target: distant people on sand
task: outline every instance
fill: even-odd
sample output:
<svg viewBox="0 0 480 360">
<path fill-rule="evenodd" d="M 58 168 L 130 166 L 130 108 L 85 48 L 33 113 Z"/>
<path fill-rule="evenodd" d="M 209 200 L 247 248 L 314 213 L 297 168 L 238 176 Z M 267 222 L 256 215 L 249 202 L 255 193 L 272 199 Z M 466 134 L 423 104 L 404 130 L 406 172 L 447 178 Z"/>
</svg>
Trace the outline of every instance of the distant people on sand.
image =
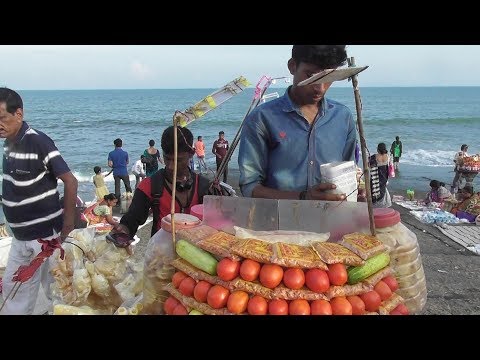
<svg viewBox="0 0 480 360">
<path fill-rule="evenodd" d="M 223 159 L 227 153 L 227 152 L 229 148 L 229 144 L 227 140 L 225 138 L 224 131 L 220 131 L 219 133 L 219 137 L 214 143 L 212 149 L 212 153 L 216 156 L 216 160 L 217 170 L 218 171 Z M 228 168 L 228 164 L 226 164 L 225 170 L 223 174 L 223 183 L 227 183 Z"/>
<path fill-rule="evenodd" d="M 337 68 L 347 63 L 347 54 L 345 45 L 294 45 L 287 66 L 293 77 L 293 83 L 280 98 L 271 100 L 255 108 L 248 116 L 242 129 L 238 158 L 240 175 L 239 184 L 243 196 L 258 198 L 343 201 L 346 194 L 333 194 L 334 185 L 321 182 L 320 165 L 336 161 L 355 161 L 356 129 L 351 111 L 344 105 L 326 97 L 332 83 L 327 83 L 298 86 L 300 82 L 325 69 Z"/>
<path fill-rule="evenodd" d="M 369 163 L 371 171 L 370 178 L 370 182 L 373 206 L 375 208 L 386 208 L 391 206 L 391 198 L 387 188 L 387 184 L 389 176 L 389 164 L 390 160 L 385 143 L 379 143 L 377 147 L 377 154 L 370 156 Z"/>
<path fill-rule="evenodd" d="M 453 193 L 457 193 L 458 191 L 459 185 L 459 181 L 462 175 L 462 174 L 459 170 L 460 162 L 459 160 L 464 157 L 468 157 L 469 156 L 467 152 L 468 148 L 468 144 L 463 144 L 461 147 L 460 151 L 456 153 L 453 162 L 455 163 L 455 167 L 454 169 L 455 175 L 452 183 L 451 192 Z"/>
<path fill-rule="evenodd" d="M 194 145 L 198 166 L 198 168 L 201 174 L 206 173 L 207 173 L 208 169 L 206 164 L 205 161 L 205 144 L 204 144 L 202 136 L 198 136 L 197 140 Z"/>
<path fill-rule="evenodd" d="M 450 211 L 457 217 L 466 219 L 470 222 L 475 222 L 475 218 L 480 215 L 480 193 L 474 193 L 473 187 L 467 184 L 463 189 L 459 190 L 459 195 L 461 202 L 454 208 Z"/>
<path fill-rule="evenodd" d="M 120 186 L 120 180 L 122 180 L 124 184 L 127 193 L 132 193 L 127 167 L 129 160 L 128 153 L 121 148 L 123 144 L 122 139 L 118 138 L 114 140 L 115 150 L 111 151 L 108 156 L 108 166 L 113 168 L 113 172 L 115 184 L 115 195 L 118 200 L 117 206 L 120 206 L 121 201 Z"/>
<path fill-rule="evenodd" d="M 425 201 L 426 204 L 429 204 L 433 202 L 438 203 L 442 203 L 447 199 L 451 198 L 452 194 L 446 188 L 444 183 L 437 180 L 432 180 L 430 183 L 431 190 L 427 193 Z"/>
<path fill-rule="evenodd" d="M 132 172 L 134 175 L 136 179 L 135 185 L 135 189 L 137 188 L 138 184 L 141 180 L 142 179 L 146 177 L 145 165 L 144 162 L 145 156 L 141 155 L 139 160 L 136 161 L 132 167 Z"/>
<path fill-rule="evenodd" d="M 393 158 L 393 161 L 394 169 L 397 170 L 399 169 L 399 162 L 400 158 L 402 155 L 402 143 L 400 140 L 399 136 L 396 136 L 396 140 L 392 143 L 391 147 L 390 152 Z"/>
<path fill-rule="evenodd" d="M 146 149 L 143 154 L 145 158 L 144 161 L 146 165 L 146 176 L 149 177 L 153 175 L 158 169 L 159 165 L 159 161 L 162 165 L 164 164 L 162 158 L 161 158 L 159 150 L 155 148 L 155 142 L 153 139 L 149 141 L 149 148 Z"/>
<path fill-rule="evenodd" d="M 101 167 L 99 166 L 95 166 L 94 169 L 93 183 L 95 187 L 95 193 L 98 200 L 102 200 L 105 195 L 109 194 L 109 191 L 106 186 L 104 181 L 105 177 L 111 174 L 113 170 L 113 169 L 109 171 L 111 172 L 102 173 L 101 171 Z"/>
<path fill-rule="evenodd" d="M 117 204 L 118 201 L 116 195 L 112 193 L 106 195 L 100 200 L 96 203 L 92 205 L 85 210 L 84 215 L 87 220 L 89 226 L 92 225 L 102 223 L 108 223 L 114 227 L 118 226 L 118 222 L 114 219 L 112 215 L 113 211 L 113 207 Z"/>
</svg>

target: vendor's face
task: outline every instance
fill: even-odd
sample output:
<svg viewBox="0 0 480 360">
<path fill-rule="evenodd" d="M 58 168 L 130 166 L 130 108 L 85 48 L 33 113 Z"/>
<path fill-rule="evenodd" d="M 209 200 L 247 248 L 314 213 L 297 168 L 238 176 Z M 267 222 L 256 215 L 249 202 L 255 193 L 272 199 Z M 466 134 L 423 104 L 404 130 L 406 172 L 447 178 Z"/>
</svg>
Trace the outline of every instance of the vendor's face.
<svg viewBox="0 0 480 360">
<path fill-rule="evenodd" d="M 189 176 L 189 171 L 190 159 L 193 155 L 188 152 L 179 152 L 177 159 L 177 179 L 182 179 Z M 165 169 L 167 177 L 168 178 L 172 179 L 173 175 L 174 163 L 174 155 L 167 154 L 163 153 L 163 156 L 165 164 Z"/>
<path fill-rule="evenodd" d="M 304 62 L 300 62 L 299 65 L 293 58 L 289 60 L 288 65 L 290 72 L 293 76 L 293 85 L 295 93 L 303 102 L 308 103 L 317 103 L 322 100 L 332 83 L 327 83 L 310 85 L 302 86 L 296 86 L 300 82 L 307 79 L 313 75 L 322 71 L 323 69 L 316 65 L 309 63 Z"/>
</svg>

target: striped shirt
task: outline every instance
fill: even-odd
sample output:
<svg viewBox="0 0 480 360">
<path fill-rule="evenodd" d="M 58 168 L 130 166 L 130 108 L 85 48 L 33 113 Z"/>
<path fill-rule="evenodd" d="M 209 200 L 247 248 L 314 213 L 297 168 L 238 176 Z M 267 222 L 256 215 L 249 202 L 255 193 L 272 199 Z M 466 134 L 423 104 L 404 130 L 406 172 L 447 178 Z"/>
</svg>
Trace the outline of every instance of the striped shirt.
<svg viewBox="0 0 480 360">
<path fill-rule="evenodd" d="M 2 193 L 3 197 L 3 212 L 16 239 L 26 241 L 42 238 L 47 239 L 61 232 L 63 224 L 63 210 L 60 205 L 57 187 L 57 178 L 70 170 L 54 143 L 46 134 L 31 127 L 24 121 L 14 142 L 5 139 L 4 145 Z"/>
</svg>

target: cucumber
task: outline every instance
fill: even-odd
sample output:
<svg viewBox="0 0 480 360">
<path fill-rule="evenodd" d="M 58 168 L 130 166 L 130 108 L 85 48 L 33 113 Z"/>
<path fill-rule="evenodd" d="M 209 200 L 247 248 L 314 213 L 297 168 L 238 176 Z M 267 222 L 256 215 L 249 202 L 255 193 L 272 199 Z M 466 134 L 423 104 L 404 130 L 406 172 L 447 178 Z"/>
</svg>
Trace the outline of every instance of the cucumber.
<svg viewBox="0 0 480 360">
<path fill-rule="evenodd" d="M 348 284 L 352 285 L 362 281 L 372 275 L 384 268 L 390 263 L 390 258 L 389 254 L 385 252 L 377 255 L 367 260 L 365 264 L 361 266 L 352 267 L 347 270 L 348 276 Z"/>
<path fill-rule="evenodd" d="M 193 309 L 189 312 L 189 315 L 204 315 L 204 314 L 197 310 Z"/>
<path fill-rule="evenodd" d="M 218 262 L 210 253 L 191 244 L 185 240 L 178 240 L 176 243 L 176 252 L 180 257 L 199 269 L 204 271 L 211 275 L 216 276 L 217 272 L 216 270 Z"/>
</svg>

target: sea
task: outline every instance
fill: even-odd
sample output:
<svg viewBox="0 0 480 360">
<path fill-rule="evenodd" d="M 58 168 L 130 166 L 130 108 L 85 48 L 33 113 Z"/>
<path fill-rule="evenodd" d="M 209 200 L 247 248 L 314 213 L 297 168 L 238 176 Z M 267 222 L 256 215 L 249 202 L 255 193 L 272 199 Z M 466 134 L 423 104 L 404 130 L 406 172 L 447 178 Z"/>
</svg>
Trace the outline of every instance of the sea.
<svg viewBox="0 0 480 360">
<path fill-rule="evenodd" d="M 149 90 L 67 90 L 43 91 L 31 90 L 19 91 L 24 101 L 24 118 L 31 127 L 41 130 L 52 138 L 79 182 L 78 194 L 86 202 L 94 199 L 94 187 L 92 180 L 94 166 L 101 166 L 104 172 L 109 170 L 107 163 L 108 153 L 114 149 L 113 140 L 119 137 L 123 140 L 123 149 L 129 153 L 130 164 L 134 163 L 148 146 L 149 139 L 153 139 L 159 149 L 161 135 L 164 129 L 172 124 L 172 117 L 176 110 L 185 110 L 217 89 L 153 89 Z M 374 154 L 378 143 L 385 142 L 388 149 L 398 135 L 403 144 L 403 154 L 396 177 L 389 180 L 389 188 L 401 193 L 409 188 L 422 192 L 428 191 L 431 178 L 450 184 L 454 176 L 453 157 L 462 144 L 469 144 L 469 154 L 480 153 L 480 87 L 367 87 L 360 90 L 365 135 L 369 151 Z M 211 169 L 215 170 L 215 159 L 210 149 L 222 129 L 227 140 L 232 141 L 252 101 L 254 88 L 248 88 L 189 125 L 195 138 L 201 134 L 206 145 L 206 162 Z M 356 119 L 355 101 L 352 87 L 331 87 L 326 96 L 349 106 Z M 229 165 L 229 169 L 238 169 L 237 148 Z M 266 93 L 283 95 L 286 88 L 270 88 Z M 113 192 L 113 175 L 106 177 L 107 186 Z M 474 181 L 475 189 L 480 189 L 480 175 Z M 63 194 L 63 183 L 59 180 L 59 190 Z M 132 186 L 135 178 L 131 174 Z"/>
</svg>

